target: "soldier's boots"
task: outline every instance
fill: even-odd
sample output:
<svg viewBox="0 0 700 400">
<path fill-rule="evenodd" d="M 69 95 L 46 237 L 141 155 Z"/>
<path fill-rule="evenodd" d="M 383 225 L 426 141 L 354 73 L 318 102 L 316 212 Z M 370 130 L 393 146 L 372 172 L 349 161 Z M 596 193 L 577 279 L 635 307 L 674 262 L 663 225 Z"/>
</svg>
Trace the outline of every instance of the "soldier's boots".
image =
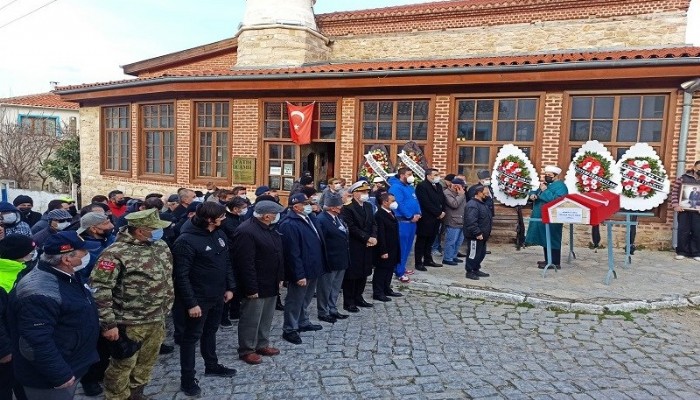
<svg viewBox="0 0 700 400">
<path fill-rule="evenodd" d="M 151 398 L 143 393 L 145 388 L 145 384 L 144 386 L 140 386 L 132 389 L 130 390 L 131 396 L 130 394 L 129 400 L 150 400 Z"/>
</svg>

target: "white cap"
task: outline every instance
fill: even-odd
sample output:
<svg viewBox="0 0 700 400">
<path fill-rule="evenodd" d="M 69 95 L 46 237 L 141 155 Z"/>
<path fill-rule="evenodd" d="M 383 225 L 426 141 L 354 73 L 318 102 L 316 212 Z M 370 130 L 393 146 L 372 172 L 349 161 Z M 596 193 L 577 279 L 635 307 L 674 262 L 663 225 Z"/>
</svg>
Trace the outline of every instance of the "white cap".
<svg viewBox="0 0 700 400">
<path fill-rule="evenodd" d="M 380 176 L 378 176 L 373 179 L 373 183 L 379 183 L 384 182 L 384 179 Z"/>
<path fill-rule="evenodd" d="M 558 175 L 562 172 L 561 168 L 554 166 L 546 166 L 544 169 L 545 173 L 550 172 L 548 173 L 553 173 L 557 175 Z"/>
</svg>

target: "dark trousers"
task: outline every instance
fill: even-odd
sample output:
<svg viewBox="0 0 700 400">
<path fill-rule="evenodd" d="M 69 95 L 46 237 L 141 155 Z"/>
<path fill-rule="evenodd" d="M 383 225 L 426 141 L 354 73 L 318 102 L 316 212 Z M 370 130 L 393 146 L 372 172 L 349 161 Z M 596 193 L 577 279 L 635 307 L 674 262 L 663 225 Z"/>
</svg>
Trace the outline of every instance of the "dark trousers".
<svg viewBox="0 0 700 400">
<path fill-rule="evenodd" d="M 676 254 L 688 257 L 695 257 L 700 256 L 700 213 L 693 211 L 684 211 L 678 213 L 678 224 L 677 241 Z"/>
<path fill-rule="evenodd" d="M 92 364 L 85 375 L 81 378 L 81 383 L 86 384 L 94 384 L 103 381 L 105 373 L 110 361 L 110 342 L 101 335 L 100 335 L 97 342 L 97 351 L 100 359 L 96 363 Z"/>
<path fill-rule="evenodd" d="M 414 249 L 415 265 L 429 264 L 433 262 L 432 255 L 432 246 L 438 233 L 436 233 L 430 236 L 423 236 L 417 235 Z"/>
<path fill-rule="evenodd" d="M 185 324 L 183 333 L 180 342 L 180 355 L 181 377 L 183 381 L 195 378 L 195 349 L 198 340 L 200 343 L 200 351 L 205 363 L 205 367 L 215 367 L 218 363 L 218 358 L 216 354 L 216 333 L 219 327 L 223 305 L 223 295 L 218 299 L 199 299 L 198 304 L 202 312 L 202 316 L 198 318 L 190 318 L 185 306 L 181 306 L 185 314 Z"/>
<path fill-rule="evenodd" d="M 544 256 L 546 261 L 551 263 L 555 265 L 561 265 L 561 249 L 556 249 L 552 248 L 551 251 L 552 259 L 551 261 L 547 259 L 547 248 L 543 247 Z"/>
<path fill-rule="evenodd" d="M 172 315 L 174 332 L 173 336 L 175 344 L 180 345 L 183 333 L 185 328 L 185 324 L 188 314 L 186 309 L 177 301 L 175 301 L 172 308 Z"/>
<path fill-rule="evenodd" d="M 373 296 L 383 296 L 387 295 L 392 292 L 391 287 L 391 282 L 393 275 L 394 268 L 382 268 L 376 267 L 372 278 Z"/>
<path fill-rule="evenodd" d="M 465 260 L 465 268 L 467 272 L 474 272 L 479 271 L 481 267 L 481 263 L 484 259 L 486 254 L 486 249 L 487 245 L 485 240 L 471 239 L 467 241 L 467 257 Z"/>
<path fill-rule="evenodd" d="M 222 313 L 221 324 L 232 319 L 239 319 L 241 311 L 241 299 L 235 292 L 233 297 L 228 303 L 224 303 Z"/>
<path fill-rule="evenodd" d="M 0 400 L 13 400 L 13 391 L 17 400 L 26 400 L 26 398 L 22 385 L 17 382 L 14 377 L 13 366 L 12 362 L 0 364 Z"/>
<path fill-rule="evenodd" d="M 364 278 L 360 278 L 352 279 L 344 278 L 342 285 L 344 305 L 345 307 L 356 306 L 358 302 L 362 302 L 364 300 L 362 296 L 366 286 L 367 278 L 363 277 Z"/>
</svg>

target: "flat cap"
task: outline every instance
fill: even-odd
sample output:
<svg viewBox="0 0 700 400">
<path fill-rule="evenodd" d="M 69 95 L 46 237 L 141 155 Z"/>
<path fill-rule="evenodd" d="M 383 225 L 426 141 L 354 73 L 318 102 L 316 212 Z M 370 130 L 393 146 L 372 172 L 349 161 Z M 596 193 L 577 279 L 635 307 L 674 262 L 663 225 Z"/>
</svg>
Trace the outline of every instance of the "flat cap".
<svg viewBox="0 0 700 400">
<path fill-rule="evenodd" d="M 263 200 L 256 203 L 254 209 L 255 212 L 259 214 L 275 214 L 283 212 L 285 208 L 279 204 L 273 201 L 267 200 Z"/>
</svg>

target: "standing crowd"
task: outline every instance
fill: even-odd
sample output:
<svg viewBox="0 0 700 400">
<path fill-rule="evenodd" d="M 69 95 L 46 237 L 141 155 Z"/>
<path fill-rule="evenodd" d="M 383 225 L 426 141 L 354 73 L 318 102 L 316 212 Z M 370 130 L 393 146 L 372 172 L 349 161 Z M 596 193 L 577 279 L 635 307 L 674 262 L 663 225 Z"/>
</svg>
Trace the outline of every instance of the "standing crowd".
<svg viewBox="0 0 700 400">
<path fill-rule="evenodd" d="M 309 316 L 309 306 L 315 298 L 318 320 L 330 324 L 374 305 L 363 296 L 370 276 L 373 301 L 386 302 L 403 295 L 392 288 L 392 278 L 408 284 L 414 272 L 406 267 L 412 249 L 416 271 L 464 263 L 467 278 L 476 280 L 490 275 L 481 270 L 492 225 L 494 211 L 489 171 L 479 171 L 477 183 L 467 188 L 465 176 L 450 174 L 441 178 L 438 170 L 426 169 L 424 179 L 416 185 L 412 170 L 402 167 L 386 182 L 381 178 L 346 185 L 343 179 L 331 179 L 320 193 L 309 176 L 303 176 L 289 194 L 287 208 L 281 205 L 277 192 L 264 185 L 256 188 L 254 203 L 249 200 L 244 186 L 221 190 L 210 185 L 207 194 L 185 188 L 167 197 L 154 192 L 143 199 L 126 198 L 120 190 L 92 198 L 90 204 L 78 210 L 73 199 L 61 198 L 50 202 L 46 213 L 34 212 L 32 198 L 19 195 L 12 204 L 0 202 L 0 399 L 71 399 L 79 381 L 88 397 L 104 393 L 107 399 L 146 399 L 144 392 L 159 354 L 174 352 L 174 346 L 166 344 L 166 319 L 172 315 L 175 343 L 180 349 L 180 388 L 187 396 L 201 393 L 195 368 L 197 342 L 205 365 L 204 376 L 232 377 L 237 371 L 222 364 L 217 356 L 216 332 L 233 326 L 232 320 L 238 319 L 238 352 L 240 360 L 253 365 L 281 352 L 271 344 L 270 333 L 275 310 L 283 310 L 283 340 L 301 345 L 305 333 L 324 329 Z M 543 185 L 532 200 L 549 198 L 547 185 Z M 280 294 L 283 285 L 287 288 L 283 304 Z M 466 240 L 466 255 L 458 251 Z M 539 228 L 531 225 L 534 241 Z"/>
</svg>

